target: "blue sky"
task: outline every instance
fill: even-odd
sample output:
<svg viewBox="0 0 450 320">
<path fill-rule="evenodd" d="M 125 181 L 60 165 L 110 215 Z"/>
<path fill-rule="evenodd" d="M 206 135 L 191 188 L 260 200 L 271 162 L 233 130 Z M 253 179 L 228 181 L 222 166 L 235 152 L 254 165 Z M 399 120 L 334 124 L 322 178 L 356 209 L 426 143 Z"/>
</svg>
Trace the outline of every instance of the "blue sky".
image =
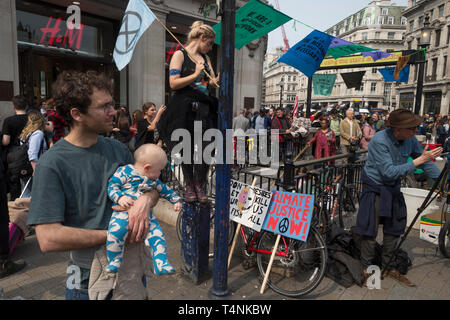
<svg viewBox="0 0 450 320">
<path fill-rule="evenodd" d="M 324 31 L 338 22 L 355 13 L 369 4 L 370 0 L 278 0 L 281 12 L 282 12 L 293 18 L 319 30 Z M 312 29 L 297 22 L 294 29 L 294 23 L 292 19 L 284 25 L 285 31 L 291 47 L 312 31 Z M 284 45 L 281 28 L 277 28 L 269 34 L 269 39 L 268 50 L 280 46 Z M 409 0 L 393 0 L 391 4 L 401 5 L 406 6 Z M 268 0 L 272 4 L 276 9 L 275 0 Z"/>
</svg>

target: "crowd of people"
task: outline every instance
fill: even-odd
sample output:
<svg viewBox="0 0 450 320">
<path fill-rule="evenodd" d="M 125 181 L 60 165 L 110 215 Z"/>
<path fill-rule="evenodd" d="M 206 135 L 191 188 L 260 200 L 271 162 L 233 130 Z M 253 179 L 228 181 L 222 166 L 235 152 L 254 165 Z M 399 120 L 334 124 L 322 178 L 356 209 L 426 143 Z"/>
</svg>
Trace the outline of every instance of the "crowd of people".
<svg viewBox="0 0 450 320">
<path fill-rule="evenodd" d="M 296 116 L 291 108 L 261 108 L 258 112 L 253 112 L 242 109 L 233 120 L 233 130 L 241 129 L 243 133 L 254 128 L 256 134 L 270 134 L 272 129 L 279 130 L 278 140 L 280 144 L 281 157 L 285 153 L 286 141 L 291 141 L 297 153 L 305 146 L 311 147 L 310 152 L 304 152 L 305 156 L 309 155 L 317 159 L 332 156 L 339 153 L 346 153 L 360 149 L 368 150 L 369 144 L 375 133 L 386 129 L 385 123 L 389 118 L 388 111 L 371 113 L 363 112 L 357 112 L 348 106 L 336 106 L 314 113 L 308 119 L 305 112 L 299 112 Z M 425 114 L 416 134 L 424 136 L 424 143 L 442 145 L 446 151 L 450 135 L 450 116 L 446 116 Z M 252 134 L 247 134 L 248 138 Z"/>
</svg>

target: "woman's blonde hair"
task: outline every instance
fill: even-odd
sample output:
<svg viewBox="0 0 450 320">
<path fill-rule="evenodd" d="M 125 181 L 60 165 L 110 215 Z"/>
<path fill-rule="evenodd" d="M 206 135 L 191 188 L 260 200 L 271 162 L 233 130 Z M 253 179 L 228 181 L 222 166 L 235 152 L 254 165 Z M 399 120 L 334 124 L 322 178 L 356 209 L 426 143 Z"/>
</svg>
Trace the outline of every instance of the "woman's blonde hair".
<svg viewBox="0 0 450 320">
<path fill-rule="evenodd" d="M 195 21 L 190 28 L 191 30 L 188 35 L 188 43 L 189 43 L 193 40 L 200 38 L 203 34 L 206 38 L 213 39 L 215 38 L 215 33 L 212 27 L 206 24 L 201 21 Z"/>
<path fill-rule="evenodd" d="M 45 120 L 43 116 L 40 112 L 34 111 L 29 113 L 28 118 L 26 125 L 22 131 L 20 135 L 20 140 L 25 141 L 29 135 L 30 135 L 37 130 L 40 130 L 44 132 L 45 128 Z"/>
</svg>

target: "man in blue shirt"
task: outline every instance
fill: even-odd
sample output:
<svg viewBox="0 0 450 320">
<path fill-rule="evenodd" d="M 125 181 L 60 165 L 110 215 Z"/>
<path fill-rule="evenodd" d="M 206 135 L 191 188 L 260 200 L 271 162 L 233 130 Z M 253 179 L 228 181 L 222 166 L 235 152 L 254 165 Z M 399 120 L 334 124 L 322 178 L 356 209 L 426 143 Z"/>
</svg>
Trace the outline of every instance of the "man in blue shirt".
<svg viewBox="0 0 450 320">
<path fill-rule="evenodd" d="M 386 267 L 391 256 L 394 252 L 399 238 L 405 229 L 407 216 L 405 200 L 400 190 L 402 177 L 412 173 L 419 167 L 424 170 L 427 175 L 435 180 L 441 172 L 432 161 L 442 153 L 442 147 L 427 151 L 422 148 L 415 136 L 418 127 L 423 119 L 406 109 L 397 109 L 391 113 L 386 123 L 387 129 L 376 133 L 369 143 L 368 150 L 368 159 L 364 168 L 362 176 L 363 189 L 357 219 L 357 231 L 364 237 L 361 246 L 361 262 L 365 270 L 372 264 L 375 254 L 376 238 L 379 224 L 383 224 L 383 240 L 382 267 Z M 388 271 L 389 276 L 409 286 L 415 285 L 396 269 L 392 269 Z M 414 159 L 411 163 L 406 162 L 410 156 Z M 364 270 L 366 279 L 369 273 Z"/>
</svg>

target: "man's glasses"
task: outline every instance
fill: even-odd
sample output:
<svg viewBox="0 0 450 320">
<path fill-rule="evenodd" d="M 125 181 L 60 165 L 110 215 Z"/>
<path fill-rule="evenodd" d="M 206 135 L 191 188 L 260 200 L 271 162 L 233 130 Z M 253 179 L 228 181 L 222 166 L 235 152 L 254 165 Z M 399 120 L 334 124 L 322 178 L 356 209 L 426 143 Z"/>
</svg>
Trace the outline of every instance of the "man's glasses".
<svg viewBox="0 0 450 320">
<path fill-rule="evenodd" d="M 102 110 L 106 113 L 108 111 L 112 109 L 114 110 L 115 108 L 115 101 L 113 100 L 110 102 L 106 103 L 103 105 L 96 108 L 96 109 L 101 110 Z"/>
</svg>

